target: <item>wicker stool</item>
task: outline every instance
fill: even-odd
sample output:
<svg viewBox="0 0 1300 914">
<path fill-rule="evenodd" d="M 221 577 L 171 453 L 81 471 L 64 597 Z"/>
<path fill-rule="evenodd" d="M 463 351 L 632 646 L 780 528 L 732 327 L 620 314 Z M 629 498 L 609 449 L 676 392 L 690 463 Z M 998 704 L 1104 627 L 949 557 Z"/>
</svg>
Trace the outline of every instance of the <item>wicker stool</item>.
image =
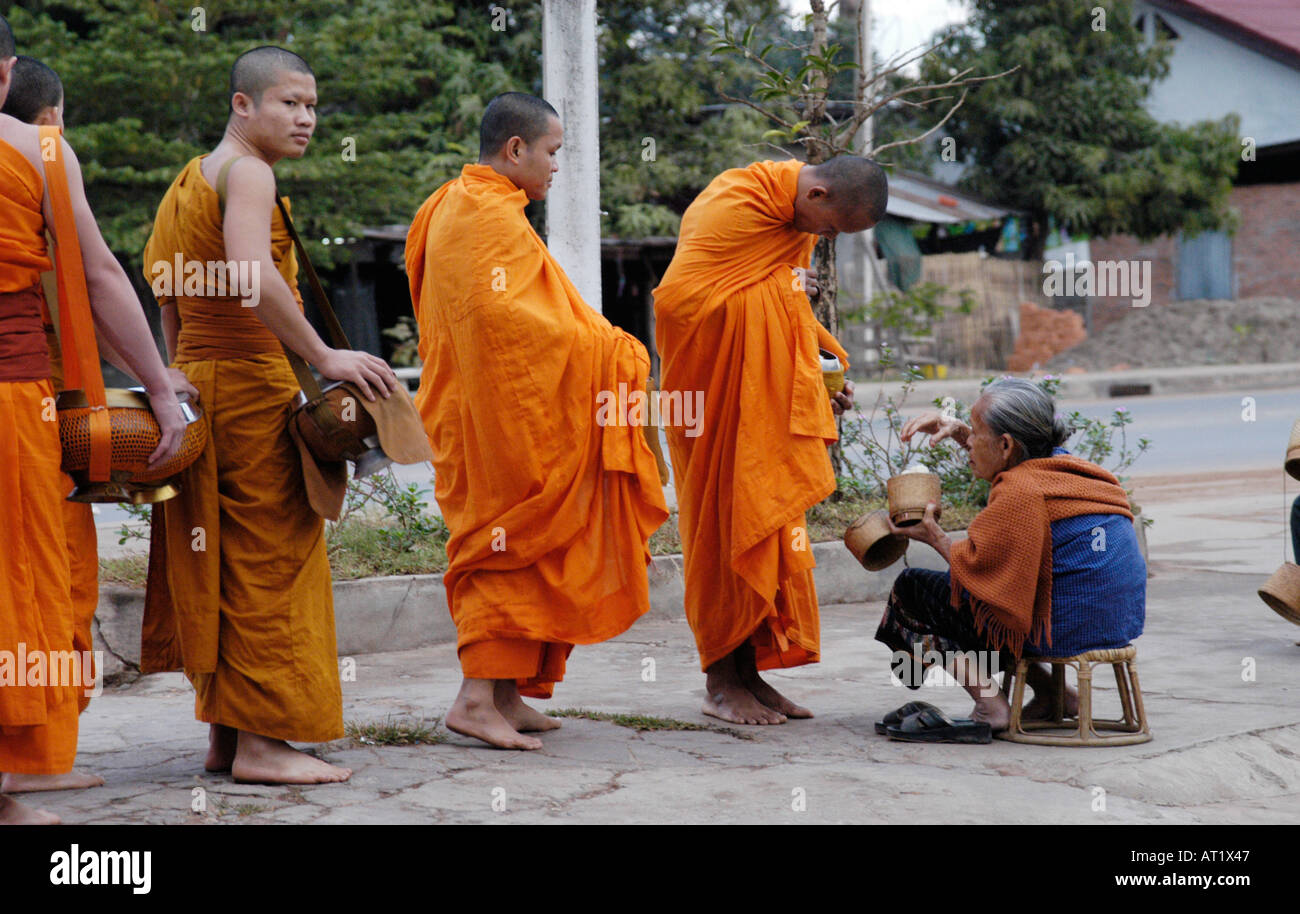
<svg viewBox="0 0 1300 914">
<path fill-rule="evenodd" d="M 1119 649 L 1096 650 L 1069 657 L 1023 657 L 1018 660 L 1014 672 L 1008 670 L 1003 685 L 1004 694 L 1010 693 L 1011 714 L 1008 729 L 998 737 L 1014 742 L 1058 746 L 1099 746 L 1140 744 L 1152 739 L 1145 713 L 1136 667 L 1136 650 L 1131 644 Z M 1028 665 L 1031 661 L 1051 664 L 1053 683 L 1053 714 L 1048 720 L 1022 721 L 1021 717 Z M 1123 713 L 1122 720 L 1092 719 L 1092 664 L 1111 664 L 1115 674 Z M 1077 669 L 1078 705 L 1077 725 L 1071 725 L 1067 720 L 1064 707 L 1066 665 Z M 1030 732 L 1044 730 L 1059 731 L 1055 733 Z"/>
</svg>

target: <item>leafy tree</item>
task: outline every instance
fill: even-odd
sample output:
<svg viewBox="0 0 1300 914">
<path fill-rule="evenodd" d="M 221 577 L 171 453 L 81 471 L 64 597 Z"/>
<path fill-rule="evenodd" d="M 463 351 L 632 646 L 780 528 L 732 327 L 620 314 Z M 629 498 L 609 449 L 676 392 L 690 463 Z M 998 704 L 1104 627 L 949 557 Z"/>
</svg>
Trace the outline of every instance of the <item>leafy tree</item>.
<svg viewBox="0 0 1300 914">
<path fill-rule="evenodd" d="M 307 156 L 277 166 L 282 192 L 292 195 L 305 239 L 352 237 L 365 226 L 407 223 L 427 194 L 477 158 L 477 127 L 486 102 L 501 91 L 541 92 L 541 3 L 446 0 L 314 0 L 310 3 L 234 0 L 202 4 L 161 0 L 140 4 L 117 0 L 28 1 L 15 5 L 8 14 L 21 53 L 38 57 L 58 70 L 65 84 L 67 133 L 83 164 L 89 196 L 110 245 L 134 272 L 159 200 L 183 164 L 218 143 L 228 118 L 228 72 L 237 54 L 261 44 L 283 45 L 306 58 L 317 74 L 319 122 Z M 632 237 L 675 233 L 681 212 L 715 173 L 754 159 L 763 127 L 752 111 L 710 110 L 715 80 L 739 82 L 748 65 L 733 62 L 721 67 L 704 55 L 704 29 L 742 14 L 770 15 L 780 0 L 700 0 L 685 5 L 669 0 L 603 0 L 598 9 L 601 64 L 602 194 L 605 233 Z M 325 266 L 347 250 L 315 243 L 312 255 Z"/>
<path fill-rule="evenodd" d="M 9 16 L 21 52 L 41 58 L 59 71 L 65 83 L 68 135 L 84 165 L 88 191 L 110 246 L 130 260 L 144 245 L 158 201 L 184 161 L 209 150 L 220 139 L 228 117 L 228 72 L 237 54 L 261 44 L 280 44 L 303 55 L 317 73 L 320 121 L 308 155 L 278 167 L 282 191 L 298 199 L 305 237 L 346 236 L 366 225 L 406 223 L 427 194 L 477 156 L 476 123 L 488 98 L 508 89 L 540 90 L 540 31 L 530 8 L 495 31 L 488 3 L 468 4 L 440 0 L 411 4 L 381 0 L 313 0 L 312 4 L 245 0 L 194 7 L 190 2 L 127 3 L 110 0 L 62 0 L 14 7 Z M 329 248 L 313 249 L 313 256 L 329 260 Z"/>
<path fill-rule="evenodd" d="M 956 140 L 957 155 L 971 166 L 963 182 L 973 191 L 1028 213 L 1028 257 L 1041 257 L 1050 217 L 1074 230 L 1102 236 L 1128 232 L 1144 239 L 1181 230 L 1191 233 L 1233 225 L 1227 202 L 1239 150 L 1236 117 L 1188 126 L 1161 125 L 1143 107 L 1153 82 L 1165 76 L 1170 46 L 1164 41 L 1145 48 L 1134 22 L 1132 0 L 1037 0 L 975 0 L 972 18 L 956 37 L 923 62 L 923 78 L 934 82 L 961 70 L 998 71 L 1020 66 L 1013 75 L 980 87 L 942 130 Z"/>
</svg>

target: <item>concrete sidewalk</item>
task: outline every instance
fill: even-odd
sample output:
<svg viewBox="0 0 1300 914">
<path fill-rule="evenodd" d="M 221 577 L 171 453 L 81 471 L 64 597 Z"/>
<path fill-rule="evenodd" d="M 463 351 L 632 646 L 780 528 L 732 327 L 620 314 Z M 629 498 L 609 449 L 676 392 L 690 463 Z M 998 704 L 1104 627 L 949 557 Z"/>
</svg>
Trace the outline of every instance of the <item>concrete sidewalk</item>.
<svg viewBox="0 0 1300 914">
<path fill-rule="evenodd" d="M 824 606 L 822 664 L 770 674 L 776 686 L 816 710 L 818 718 L 765 728 L 724 728 L 699 713 L 703 684 L 690 631 L 682 618 L 656 612 L 610 643 L 576 649 L 555 699 L 540 706 L 643 714 L 711 727 L 701 731 L 638 731 L 595 720 L 567 719 L 539 753 L 500 753 L 449 733 L 442 744 L 380 748 L 346 740 L 320 747 L 321 754 L 356 771 L 348 785 L 304 788 L 246 786 L 201 771 L 207 728 L 193 721 L 192 692 L 180 674 L 154 675 L 105 692 L 84 716 L 79 767 L 106 777 L 103 789 L 32 797 L 70 822 L 185 823 L 569 822 L 928 823 L 1295 823 L 1300 813 L 1300 630 L 1268 610 L 1254 591 L 1280 560 L 1276 483 L 1262 476 L 1230 486 L 1153 480 L 1139 486 L 1138 497 L 1158 521 L 1150 531 L 1152 562 L 1146 634 L 1137 642 L 1141 680 L 1155 740 L 1132 748 L 1062 749 L 996 742 L 987 746 L 921 746 L 891 742 L 873 733 L 873 721 L 903 702 L 921 697 L 955 714 L 968 712 L 970 702 L 958 688 L 931 685 L 916 693 L 891 685 L 888 650 L 871 639 L 882 607 L 878 601 Z M 355 656 L 356 681 L 343 684 L 347 722 L 432 721 L 444 715 L 460 680 L 453 644 Z M 1101 712 L 1116 708 L 1115 692 L 1099 682 Z M 647 658 L 654 661 L 655 681 L 643 681 Z M 206 812 L 191 811 L 198 796 Z"/>
<path fill-rule="evenodd" d="M 1300 362 L 1144 368 L 1059 375 L 1065 380 L 1059 395 L 1061 400 L 1102 399 L 1113 396 L 1154 395 L 1268 390 L 1300 386 Z M 934 399 L 950 396 L 969 405 L 979 396 L 981 378 L 955 378 L 918 382 L 908 403 L 927 404 Z M 855 374 L 854 380 L 877 384 L 879 377 Z M 1060 374 L 1039 369 L 1033 375 L 1040 376 L 1046 373 Z M 887 377 L 891 382 L 896 375 L 895 371 Z M 1002 374 L 990 371 L 990 376 Z"/>
</svg>

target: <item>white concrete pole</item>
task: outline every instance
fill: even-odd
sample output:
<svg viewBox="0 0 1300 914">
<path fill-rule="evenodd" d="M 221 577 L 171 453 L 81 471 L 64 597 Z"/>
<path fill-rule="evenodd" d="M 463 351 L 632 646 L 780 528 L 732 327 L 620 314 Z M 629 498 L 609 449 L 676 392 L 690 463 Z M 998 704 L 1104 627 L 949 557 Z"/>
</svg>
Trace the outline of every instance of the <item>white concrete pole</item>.
<svg viewBox="0 0 1300 914">
<path fill-rule="evenodd" d="M 873 267 L 874 253 L 874 230 L 869 230 L 858 235 L 854 247 L 858 260 L 856 271 L 861 278 L 860 294 L 864 303 L 870 301 L 875 291 L 875 280 Z M 871 19 L 870 0 L 861 0 L 861 13 L 859 19 L 859 37 L 860 57 L 859 64 L 864 74 L 870 74 L 873 64 L 871 41 Z M 871 149 L 873 141 L 873 122 L 869 117 L 862 125 L 858 133 L 856 147 L 864 155 Z M 868 98 L 863 100 L 869 102 L 871 86 L 868 86 Z"/>
<path fill-rule="evenodd" d="M 564 142 L 559 154 L 559 167 L 546 202 L 547 244 L 586 302 L 597 311 L 602 311 L 601 282 L 597 41 L 596 36 L 596 0 L 543 0 L 543 95 L 558 110 L 564 130 Z"/>
</svg>

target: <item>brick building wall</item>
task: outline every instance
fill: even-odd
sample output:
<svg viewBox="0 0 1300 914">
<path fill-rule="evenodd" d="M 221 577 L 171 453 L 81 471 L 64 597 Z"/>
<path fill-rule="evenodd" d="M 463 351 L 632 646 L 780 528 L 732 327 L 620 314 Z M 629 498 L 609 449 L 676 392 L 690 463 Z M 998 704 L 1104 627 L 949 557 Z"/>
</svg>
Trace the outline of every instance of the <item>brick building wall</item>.
<svg viewBox="0 0 1300 914">
<path fill-rule="evenodd" d="M 1239 186 L 1232 189 L 1229 204 L 1240 213 L 1240 225 L 1232 240 L 1233 272 L 1237 298 L 1272 296 L 1300 299 L 1300 183 Z M 1176 263 L 1177 243 L 1167 235 L 1144 243 L 1132 236 L 1114 236 L 1089 242 L 1092 261 L 1152 261 L 1151 307 L 1161 307 L 1177 297 Z M 1093 301 L 1093 332 L 1123 317 L 1132 306 L 1129 298 L 1096 297 Z"/>
</svg>

